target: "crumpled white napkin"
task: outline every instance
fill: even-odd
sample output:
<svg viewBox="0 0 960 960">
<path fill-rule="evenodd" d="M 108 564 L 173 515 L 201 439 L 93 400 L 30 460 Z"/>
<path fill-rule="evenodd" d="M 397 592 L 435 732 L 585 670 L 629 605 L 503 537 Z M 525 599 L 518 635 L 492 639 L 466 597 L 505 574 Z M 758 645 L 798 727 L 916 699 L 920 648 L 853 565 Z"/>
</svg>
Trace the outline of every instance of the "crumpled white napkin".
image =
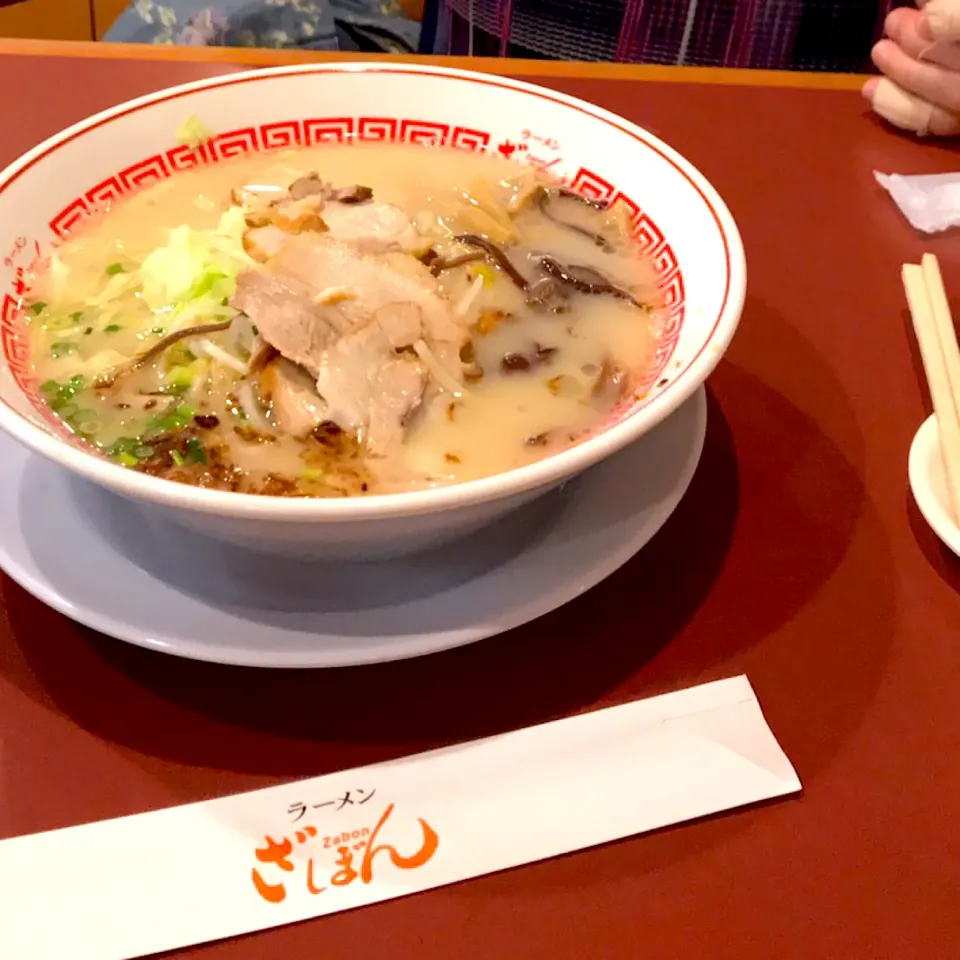
<svg viewBox="0 0 960 960">
<path fill-rule="evenodd" d="M 915 175 L 885 174 L 875 171 L 874 175 L 879 183 L 888 191 L 896 204 L 912 226 L 925 233 L 938 233 L 960 224 L 960 172 L 934 175 Z"/>
</svg>

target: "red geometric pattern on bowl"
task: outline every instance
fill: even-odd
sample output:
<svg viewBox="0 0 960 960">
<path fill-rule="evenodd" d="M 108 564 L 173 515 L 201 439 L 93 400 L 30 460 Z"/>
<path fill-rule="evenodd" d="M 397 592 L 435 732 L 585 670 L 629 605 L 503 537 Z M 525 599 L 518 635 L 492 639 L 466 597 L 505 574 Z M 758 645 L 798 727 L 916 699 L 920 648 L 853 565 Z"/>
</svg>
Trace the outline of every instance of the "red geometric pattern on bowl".
<svg viewBox="0 0 960 960">
<path fill-rule="evenodd" d="M 593 172 L 585 168 L 581 168 L 570 182 L 570 188 L 586 197 L 593 199 L 609 201 L 617 191 L 614 185 Z"/>
<path fill-rule="evenodd" d="M 449 138 L 450 128 L 449 124 L 407 120 L 401 120 L 399 141 L 429 146 L 445 146 Z"/>
<path fill-rule="evenodd" d="M 391 142 L 400 141 L 397 133 L 398 125 L 398 120 L 393 118 L 361 117 L 357 119 L 355 139 L 371 142 Z"/>
<path fill-rule="evenodd" d="M 50 408 L 40 400 L 39 386 L 30 369 L 29 345 L 24 327 L 22 312 L 19 307 L 19 298 L 5 293 L 0 309 L 0 342 L 14 381 L 23 393 L 30 398 L 33 406 L 58 435 L 78 446 L 82 445 Z"/>
<path fill-rule="evenodd" d="M 634 233 L 638 243 L 645 254 L 651 257 L 655 257 L 657 252 L 662 249 L 670 249 L 665 243 L 663 236 L 654 222 L 645 214 L 640 212 L 634 223 Z"/>
<path fill-rule="evenodd" d="M 12 375 L 18 384 L 23 388 L 23 382 L 29 379 L 29 344 L 22 336 L 18 321 L 19 317 L 18 300 L 10 294 L 6 294 L 0 307 L 0 336 Z"/>
<path fill-rule="evenodd" d="M 75 226 L 89 214 L 89 204 L 82 198 L 77 198 L 69 204 L 56 216 L 50 221 L 49 226 L 57 238 L 65 238 Z"/>
<path fill-rule="evenodd" d="M 264 149 L 287 148 L 303 145 L 303 127 L 299 121 L 284 121 L 261 125 L 260 130 L 261 143 Z"/>
<path fill-rule="evenodd" d="M 450 146 L 460 149 L 475 152 L 484 152 L 490 144 L 491 134 L 471 128 L 459 127 L 454 128 L 450 136 Z"/>
<path fill-rule="evenodd" d="M 657 226 L 641 209 L 639 205 L 597 174 L 582 167 L 569 183 L 570 188 L 585 196 L 613 203 L 621 202 L 633 212 L 631 223 L 634 237 L 644 254 L 650 259 L 660 297 L 661 325 L 654 361 L 640 385 L 640 394 L 644 395 L 661 380 L 679 341 L 685 312 L 685 295 L 683 278 L 675 253 Z"/>
<path fill-rule="evenodd" d="M 124 192 L 128 192 L 168 178 L 171 172 L 166 157 L 160 153 L 122 170 L 118 177 L 125 188 Z"/>
<path fill-rule="evenodd" d="M 108 205 L 123 196 L 127 192 L 118 174 L 108 178 L 87 191 L 84 196 L 89 206 L 93 208 Z"/>
<path fill-rule="evenodd" d="M 302 122 L 304 133 L 304 141 L 306 145 L 312 146 L 328 142 L 347 142 L 355 137 L 356 121 L 351 117 L 307 119 Z"/>
<path fill-rule="evenodd" d="M 132 191 L 164 179 L 180 171 L 261 150 L 355 140 L 381 142 L 403 142 L 434 146 L 445 145 L 473 152 L 485 152 L 491 144 L 492 134 L 483 130 L 411 118 L 345 116 L 286 120 L 224 132 L 198 147 L 180 145 L 147 158 L 103 180 L 72 201 L 48 222 L 55 239 L 65 239 L 76 225 L 92 213 Z M 631 212 L 633 234 L 645 254 L 651 258 L 661 298 L 663 321 L 654 363 L 641 386 L 641 395 L 659 381 L 679 341 L 685 306 L 684 279 L 674 253 L 655 223 L 643 212 L 639 205 L 608 181 L 588 168 L 580 168 L 569 183 L 570 188 L 588 197 L 625 204 Z M 2 311 L 2 347 L 15 380 L 41 415 L 63 435 L 63 425 L 42 401 L 37 384 L 30 374 L 25 318 L 19 308 L 20 290 L 5 296 Z"/>
<path fill-rule="evenodd" d="M 260 149 L 261 142 L 258 127 L 248 127 L 218 135 L 207 142 L 207 150 L 210 162 L 215 162 L 245 155 Z"/>
<path fill-rule="evenodd" d="M 171 170 L 176 171 L 188 170 L 208 162 L 208 156 L 205 145 L 194 147 L 186 145 L 180 145 L 167 151 L 164 156 Z"/>
</svg>

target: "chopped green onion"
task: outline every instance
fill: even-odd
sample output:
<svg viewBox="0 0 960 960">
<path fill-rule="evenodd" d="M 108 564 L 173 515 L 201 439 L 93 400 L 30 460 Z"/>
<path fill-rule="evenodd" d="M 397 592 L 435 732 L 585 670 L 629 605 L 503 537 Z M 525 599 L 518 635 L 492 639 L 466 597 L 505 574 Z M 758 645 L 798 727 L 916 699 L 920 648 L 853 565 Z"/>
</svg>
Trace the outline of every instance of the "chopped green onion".
<svg viewBox="0 0 960 960">
<path fill-rule="evenodd" d="M 75 345 L 72 343 L 63 341 L 53 343 L 50 352 L 53 357 L 59 359 L 75 350 Z"/>
<path fill-rule="evenodd" d="M 123 328 L 117 324 L 110 324 L 104 328 L 104 332 L 110 334 L 118 332 Z"/>
<path fill-rule="evenodd" d="M 154 455 L 154 447 L 148 444 L 143 444 L 138 438 L 128 437 L 121 437 L 109 448 L 108 453 L 120 462 L 128 466 L 132 466 Z"/>
<path fill-rule="evenodd" d="M 155 436 L 161 433 L 167 432 L 172 429 L 174 425 L 169 422 L 169 418 L 165 416 L 155 416 L 147 422 L 144 436 Z"/>
<path fill-rule="evenodd" d="M 109 449 L 110 454 L 118 458 L 124 454 L 132 456 L 135 449 L 141 445 L 139 438 L 125 437 L 121 437 L 115 441 Z"/>
<path fill-rule="evenodd" d="M 227 275 L 220 271 L 216 270 L 208 270 L 194 286 L 189 295 L 189 299 L 198 299 L 211 293 L 216 283 L 222 280 L 227 279 Z"/>
<path fill-rule="evenodd" d="M 79 412 L 79 408 L 74 404 L 70 402 L 65 402 L 58 407 L 60 408 L 55 408 L 63 420 L 64 419 L 68 419 L 74 416 Z"/>
<path fill-rule="evenodd" d="M 175 466 L 183 467 L 186 461 L 179 451 L 173 449 L 170 453 L 170 457 Z"/>
<path fill-rule="evenodd" d="M 154 417 L 147 424 L 147 433 L 153 435 L 180 430 L 190 424 L 194 416 L 194 409 L 186 405 L 180 405 L 171 413 Z"/>
<path fill-rule="evenodd" d="M 197 463 L 204 464 L 208 462 L 207 455 L 200 442 L 195 438 L 191 438 L 186 442 L 186 447 L 191 459 Z"/>
<path fill-rule="evenodd" d="M 56 381 L 50 380 L 45 383 L 42 388 L 46 392 L 53 395 L 49 404 L 53 410 L 60 412 L 62 416 L 67 416 L 61 412 L 84 386 L 84 377 L 78 374 L 71 377 L 68 382 L 59 386 Z"/>
<path fill-rule="evenodd" d="M 99 431 L 101 424 L 93 411 L 86 410 L 82 410 L 74 417 L 74 421 L 77 432 L 82 435 L 88 437 L 92 436 Z"/>
<path fill-rule="evenodd" d="M 303 479 L 312 480 L 318 480 L 322 478 L 324 474 L 323 470 L 315 468 L 308 468 L 303 470 Z"/>
<path fill-rule="evenodd" d="M 75 322 L 79 322 L 83 315 L 83 311 L 78 311 L 70 314 L 70 319 Z"/>
<path fill-rule="evenodd" d="M 36 315 L 41 314 L 47 306 L 47 303 L 43 301 L 37 301 L 30 306 L 31 311 Z"/>
<path fill-rule="evenodd" d="M 167 352 L 167 369 L 180 366 L 187 366 L 197 359 L 185 342 L 181 341 L 173 345 Z"/>
<path fill-rule="evenodd" d="M 189 366 L 173 366 L 166 375 L 166 391 L 171 393 L 182 392 L 187 389 L 193 384 L 195 376 L 195 371 Z"/>
<path fill-rule="evenodd" d="M 125 272 L 125 268 L 121 263 L 117 262 L 109 265 L 106 269 L 106 274 L 110 276 L 114 276 Z"/>
</svg>

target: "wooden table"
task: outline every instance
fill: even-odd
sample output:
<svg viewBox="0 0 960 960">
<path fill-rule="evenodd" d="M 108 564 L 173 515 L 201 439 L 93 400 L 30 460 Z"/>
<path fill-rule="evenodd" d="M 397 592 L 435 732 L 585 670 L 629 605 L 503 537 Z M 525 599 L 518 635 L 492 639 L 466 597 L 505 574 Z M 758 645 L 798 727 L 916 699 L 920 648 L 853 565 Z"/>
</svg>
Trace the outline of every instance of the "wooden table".
<svg viewBox="0 0 960 960">
<path fill-rule="evenodd" d="M 730 814 L 400 901 L 188 952 L 208 958 L 338 958 L 533 960 L 634 958 L 940 960 L 960 956 L 960 635 L 960 569 L 918 517 L 907 488 L 906 459 L 910 438 L 927 413 L 899 285 L 899 265 L 931 248 L 940 256 L 951 290 L 960 293 L 960 245 L 954 235 L 927 241 L 914 234 L 873 180 L 872 171 L 937 172 L 958 167 L 953 148 L 894 135 L 869 117 L 851 79 L 478 60 L 474 66 L 524 76 L 620 112 L 662 136 L 698 165 L 726 198 L 743 231 L 751 276 L 742 329 L 710 384 L 710 426 L 701 469 L 679 511 L 653 543 L 615 576 L 563 610 L 497 639 L 418 661 L 346 670 L 286 673 L 222 668 L 166 658 L 81 629 L 0 579 L 0 835 L 8 836 L 126 814 L 324 773 L 738 673 L 749 674 L 776 734 L 805 782 L 803 797 Z M 0 44 L 0 165 L 65 124 L 117 101 L 168 85 L 275 59 L 270 53 L 22 45 Z"/>
<path fill-rule="evenodd" d="M 128 4 L 128 0 L 0 0 L 0 37 L 42 38 L 74 41 L 99 39 L 106 33 Z"/>
</svg>

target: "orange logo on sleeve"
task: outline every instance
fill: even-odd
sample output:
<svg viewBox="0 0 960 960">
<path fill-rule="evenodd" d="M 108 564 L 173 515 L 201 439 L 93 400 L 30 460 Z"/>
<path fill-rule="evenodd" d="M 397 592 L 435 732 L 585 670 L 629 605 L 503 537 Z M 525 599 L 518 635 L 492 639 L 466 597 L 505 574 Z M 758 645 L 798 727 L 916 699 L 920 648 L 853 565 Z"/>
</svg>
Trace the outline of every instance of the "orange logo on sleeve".
<svg viewBox="0 0 960 960">
<path fill-rule="evenodd" d="M 395 810 L 395 805 L 390 803 L 374 827 L 342 832 L 335 836 L 324 836 L 322 849 L 335 848 L 336 856 L 328 883 L 335 887 L 347 887 L 357 879 L 366 885 L 374 881 L 374 866 L 387 860 L 397 869 L 406 870 L 418 869 L 430 861 L 438 849 L 440 836 L 423 818 L 417 818 L 422 832 L 422 843 L 420 849 L 411 853 L 402 853 L 392 844 L 380 841 L 381 833 Z M 264 837 L 264 845 L 254 851 L 259 864 L 268 865 L 285 873 L 292 873 L 296 869 L 290 858 L 294 850 L 294 839 L 298 846 L 319 837 L 315 827 L 307 826 L 295 832 L 293 841 L 287 837 L 278 842 L 269 837 Z M 267 882 L 257 866 L 252 871 L 252 882 L 258 894 L 269 903 L 282 903 L 288 895 L 284 882 Z M 306 884 L 308 892 L 315 895 L 323 892 L 328 888 L 319 884 L 316 879 L 322 868 L 316 868 L 312 855 L 307 861 Z M 354 864 L 359 855 L 359 869 Z"/>
</svg>

